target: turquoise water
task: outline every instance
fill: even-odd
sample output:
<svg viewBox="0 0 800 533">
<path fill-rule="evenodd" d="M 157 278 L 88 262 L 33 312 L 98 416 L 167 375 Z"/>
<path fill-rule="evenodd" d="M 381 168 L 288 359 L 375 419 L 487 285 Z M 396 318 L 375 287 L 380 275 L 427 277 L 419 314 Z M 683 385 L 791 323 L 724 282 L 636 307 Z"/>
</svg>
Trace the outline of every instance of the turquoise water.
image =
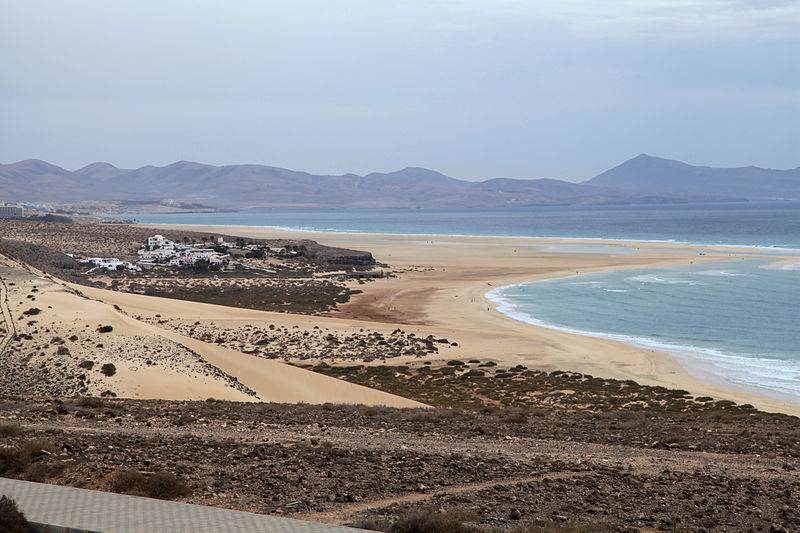
<svg viewBox="0 0 800 533">
<path fill-rule="evenodd" d="M 769 259 L 739 259 L 666 269 L 624 270 L 590 274 L 511 286 L 494 290 L 487 296 L 499 304 L 499 310 L 519 320 L 573 332 L 614 339 L 674 354 L 696 375 L 763 390 L 775 397 L 800 401 L 800 353 L 798 349 L 800 316 L 800 263 L 775 264 Z"/>
<path fill-rule="evenodd" d="M 754 258 L 659 270 L 615 271 L 513 286 L 492 291 L 489 296 L 498 302 L 498 309 L 514 318 L 536 324 L 584 334 L 610 338 L 675 354 L 690 372 L 706 379 L 757 389 L 762 393 L 800 403 L 800 261 L 776 265 L 769 258 Z M 679 242 L 698 244 L 751 246 L 753 257 L 774 253 L 786 256 L 800 256 L 800 202 L 658 206 L 540 207 L 500 209 L 276 210 L 229 213 L 163 215 L 134 215 L 138 221 L 154 223 L 269 226 L 314 231 L 434 235 L 527 236 Z M 599 244 L 560 244 L 546 247 L 552 252 L 608 253 L 636 253 L 635 247 L 611 247 Z"/>
</svg>

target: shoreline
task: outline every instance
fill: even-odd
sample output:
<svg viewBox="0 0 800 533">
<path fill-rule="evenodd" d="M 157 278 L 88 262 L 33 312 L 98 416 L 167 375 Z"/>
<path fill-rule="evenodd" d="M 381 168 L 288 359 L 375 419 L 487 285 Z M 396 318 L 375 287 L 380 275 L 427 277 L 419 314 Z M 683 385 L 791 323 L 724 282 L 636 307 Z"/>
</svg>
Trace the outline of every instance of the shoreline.
<svg viewBox="0 0 800 533">
<path fill-rule="evenodd" d="M 473 357 L 511 364 L 524 364 L 546 370 L 569 370 L 608 378 L 631 379 L 643 384 L 685 389 L 698 396 L 703 395 L 750 404 L 764 410 L 800 415 L 800 404 L 774 397 L 748 386 L 729 382 L 722 376 L 715 380 L 702 371 L 699 377 L 674 354 L 607 338 L 595 337 L 531 324 L 504 314 L 486 293 L 499 287 L 585 273 L 636 268 L 659 268 L 702 262 L 718 262 L 749 255 L 753 249 L 649 242 L 584 239 L 558 239 L 537 237 L 431 236 L 423 243 L 419 242 L 421 235 L 297 232 L 257 226 L 223 226 L 140 224 L 145 227 L 225 233 L 255 238 L 312 238 L 324 244 L 365 250 L 400 272 L 397 277 L 357 286 L 365 291 L 328 318 L 299 315 L 276 314 L 296 322 L 333 321 L 351 327 L 372 323 L 419 327 L 459 342 L 458 354 L 448 353 L 447 358 Z M 539 247 L 551 244 L 577 244 L 582 242 L 635 249 L 625 254 L 543 251 Z M 731 255 L 727 256 L 701 254 L 707 248 Z M 412 357 L 393 359 L 399 364 L 421 360 Z M 446 241 L 453 241 L 470 246 L 448 246 Z M 781 254 L 775 254 L 775 261 L 787 261 Z"/>
<path fill-rule="evenodd" d="M 661 245 L 679 250 L 709 250 L 713 252 L 724 253 L 735 251 L 743 253 L 759 253 L 778 256 L 786 260 L 793 260 L 793 254 L 785 257 L 781 253 L 800 254 L 800 248 L 732 243 L 709 243 L 662 239 L 643 240 L 607 237 L 530 236 L 461 234 L 369 232 L 305 229 L 285 226 L 218 224 L 190 224 L 133 222 L 129 225 L 145 227 L 161 228 L 177 230 L 184 229 L 195 231 L 199 228 L 224 228 L 268 230 L 288 234 L 313 235 L 325 235 L 408 238 L 412 237 L 440 239 L 445 238 L 527 240 L 558 244 L 607 244 L 625 247 L 630 244 Z"/>
<path fill-rule="evenodd" d="M 748 393 L 794 404 L 800 403 L 800 397 L 787 392 L 737 380 L 733 377 L 714 373 L 709 369 L 721 359 L 739 359 L 745 362 L 751 358 L 729 354 L 712 348 L 703 348 L 691 345 L 683 345 L 657 340 L 645 336 L 589 330 L 549 322 L 517 309 L 513 302 L 500 294 L 505 289 L 549 280 L 541 280 L 503 286 L 487 292 L 487 298 L 494 303 L 499 311 L 512 319 L 529 324 L 534 327 L 554 330 L 570 334 L 614 341 L 645 350 L 655 350 L 675 358 L 695 378 L 722 386 L 741 390 Z M 785 362 L 776 358 L 776 363 Z"/>
</svg>

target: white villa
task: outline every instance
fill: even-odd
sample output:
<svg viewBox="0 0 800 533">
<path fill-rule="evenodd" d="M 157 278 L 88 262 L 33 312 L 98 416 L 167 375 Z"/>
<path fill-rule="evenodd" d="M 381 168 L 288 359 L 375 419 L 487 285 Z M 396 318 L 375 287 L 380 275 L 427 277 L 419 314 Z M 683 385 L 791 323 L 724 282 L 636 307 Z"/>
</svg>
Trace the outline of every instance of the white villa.
<svg viewBox="0 0 800 533">
<path fill-rule="evenodd" d="M 94 257 L 81 260 L 79 263 L 95 265 L 89 272 L 96 269 L 117 270 L 126 269 L 130 271 L 141 271 L 140 267 L 132 263 L 123 261 L 117 258 L 106 258 Z"/>
<path fill-rule="evenodd" d="M 195 248 L 196 244 L 186 245 L 174 242 L 160 235 L 149 236 L 145 245 L 137 253 L 139 257 L 138 264 L 176 266 L 195 264 L 199 260 L 207 260 L 210 264 L 221 265 L 228 262 L 230 255 L 222 254 L 212 249 L 204 248 Z M 217 242 L 222 243 L 221 237 Z"/>
<path fill-rule="evenodd" d="M 160 249 L 175 249 L 176 243 L 168 239 L 161 235 L 155 235 L 151 237 L 148 237 L 146 247 L 151 250 Z"/>
</svg>

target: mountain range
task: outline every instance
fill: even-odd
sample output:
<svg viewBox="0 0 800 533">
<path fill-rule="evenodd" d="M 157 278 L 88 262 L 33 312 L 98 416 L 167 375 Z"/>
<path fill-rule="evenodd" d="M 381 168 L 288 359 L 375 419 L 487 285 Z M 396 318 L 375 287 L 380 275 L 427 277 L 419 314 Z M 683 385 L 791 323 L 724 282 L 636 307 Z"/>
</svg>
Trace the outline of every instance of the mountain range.
<svg viewBox="0 0 800 533">
<path fill-rule="evenodd" d="M 36 159 L 0 165 L 0 201 L 34 204 L 71 204 L 84 202 L 157 203 L 189 206 L 202 204 L 221 209 L 242 209 L 268 207 L 362 208 L 367 207 L 495 207 L 499 206 L 616 204 L 762 200 L 800 200 L 800 169 L 776 170 L 753 167 L 717 168 L 698 166 L 642 154 L 581 183 L 549 179 L 517 179 L 497 178 L 478 182 L 459 180 L 425 168 L 411 167 L 388 173 L 321 175 L 275 167 L 252 164 L 217 166 L 181 161 L 163 167 L 147 166 L 136 169 L 122 169 L 101 161 L 73 171 Z"/>
</svg>

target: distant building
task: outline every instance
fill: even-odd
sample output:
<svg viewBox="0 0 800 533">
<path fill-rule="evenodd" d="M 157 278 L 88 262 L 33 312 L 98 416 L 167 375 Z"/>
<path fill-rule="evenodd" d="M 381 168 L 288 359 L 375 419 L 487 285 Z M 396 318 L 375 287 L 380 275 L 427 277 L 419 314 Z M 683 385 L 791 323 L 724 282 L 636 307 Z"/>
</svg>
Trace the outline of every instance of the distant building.
<svg viewBox="0 0 800 533">
<path fill-rule="evenodd" d="M 345 277 L 348 279 L 376 279 L 385 277 L 384 272 L 382 271 L 354 271 L 345 273 Z"/>
<path fill-rule="evenodd" d="M 6 205 L 2 205 L 0 208 L 0 218 L 20 218 L 24 216 L 24 211 L 22 207 L 16 206 Z"/>
<path fill-rule="evenodd" d="M 147 238 L 147 245 L 151 250 L 159 248 L 162 249 L 172 249 L 175 247 L 175 243 L 171 240 L 167 239 L 161 235 L 156 235 Z"/>
<path fill-rule="evenodd" d="M 130 271 L 141 271 L 141 268 L 129 262 L 122 261 L 117 258 L 108 258 L 92 257 L 86 259 L 80 260 L 80 263 L 87 264 L 92 264 L 96 266 L 88 272 L 90 272 L 98 268 L 108 270 L 119 270 L 126 269 Z"/>
</svg>

